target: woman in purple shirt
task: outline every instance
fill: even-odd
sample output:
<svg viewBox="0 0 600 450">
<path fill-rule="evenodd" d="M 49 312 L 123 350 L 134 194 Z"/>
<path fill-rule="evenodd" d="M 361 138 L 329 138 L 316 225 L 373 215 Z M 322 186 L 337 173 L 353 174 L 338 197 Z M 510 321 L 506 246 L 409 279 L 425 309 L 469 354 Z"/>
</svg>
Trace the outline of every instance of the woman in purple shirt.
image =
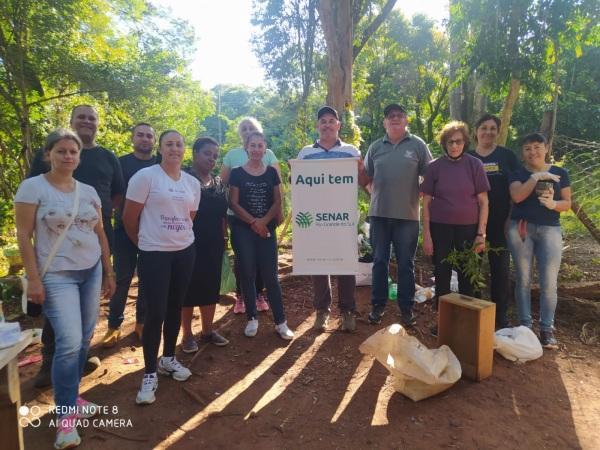
<svg viewBox="0 0 600 450">
<path fill-rule="evenodd" d="M 433 255 L 435 269 L 436 299 L 450 292 L 450 286 L 452 266 L 444 261 L 453 249 L 461 250 L 472 247 L 474 252 L 482 252 L 485 247 L 485 233 L 488 215 L 488 199 L 487 192 L 490 187 L 481 161 L 465 152 L 469 142 L 469 133 L 467 125 L 463 122 L 453 121 L 444 126 L 440 135 L 440 144 L 444 151 L 445 155 L 436 159 L 428 166 L 421 188 L 423 195 L 423 247 L 425 255 Z M 472 296 L 475 290 L 465 275 L 458 270 L 459 293 Z"/>
</svg>

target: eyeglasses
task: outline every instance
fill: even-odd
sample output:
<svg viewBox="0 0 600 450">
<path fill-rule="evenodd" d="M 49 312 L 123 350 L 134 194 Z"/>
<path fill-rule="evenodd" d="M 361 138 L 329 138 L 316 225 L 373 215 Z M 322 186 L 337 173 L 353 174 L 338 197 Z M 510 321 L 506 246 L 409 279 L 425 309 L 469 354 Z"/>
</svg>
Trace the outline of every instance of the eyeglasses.
<svg viewBox="0 0 600 450">
<path fill-rule="evenodd" d="M 461 139 L 457 139 L 459 140 L 448 140 L 447 142 L 447 146 L 451 146 L 456 144 L 457 145 L 463 145 L 465 141 Z"/>
</svg>

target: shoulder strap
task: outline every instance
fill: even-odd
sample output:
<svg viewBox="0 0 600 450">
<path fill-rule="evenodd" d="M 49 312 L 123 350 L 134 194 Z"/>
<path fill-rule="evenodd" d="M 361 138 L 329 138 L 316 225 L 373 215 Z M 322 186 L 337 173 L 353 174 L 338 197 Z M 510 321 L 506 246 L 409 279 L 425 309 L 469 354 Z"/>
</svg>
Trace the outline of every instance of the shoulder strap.
<svg viewBox="0 0 600 450">
<path fill-rule="evenodd" d="M 79 205 L 79 182 L 75 179 L 75 192 L 74 203 L 71 216 L 64 230 L 59 236 L 55 242 L 45 262 L 42 270 L 40 274 L 40 278 L 43 278 L 56 254 L 60 246 L 64 240 L 68 231 L 72 224 L 75 218 L 78 213 Z"/>
</svg>

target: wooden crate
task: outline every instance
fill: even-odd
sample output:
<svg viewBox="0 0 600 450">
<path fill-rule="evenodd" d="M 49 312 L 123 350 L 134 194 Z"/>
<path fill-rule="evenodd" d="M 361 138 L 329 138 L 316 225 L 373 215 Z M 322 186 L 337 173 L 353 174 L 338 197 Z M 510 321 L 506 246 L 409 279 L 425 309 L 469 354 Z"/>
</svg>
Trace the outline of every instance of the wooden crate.
<svg viewBox="0 0 600 450">
<path fill-rule="evenodd" d="M 491 376 L 493 367 L 493 350 L 495 319 L 495 304 L 490 302 L 456 293 L 440 296 L 438 311 L 438 345 L 448 345 L 460 361 L 464 377 L 478 381 Z"/>
</svg>

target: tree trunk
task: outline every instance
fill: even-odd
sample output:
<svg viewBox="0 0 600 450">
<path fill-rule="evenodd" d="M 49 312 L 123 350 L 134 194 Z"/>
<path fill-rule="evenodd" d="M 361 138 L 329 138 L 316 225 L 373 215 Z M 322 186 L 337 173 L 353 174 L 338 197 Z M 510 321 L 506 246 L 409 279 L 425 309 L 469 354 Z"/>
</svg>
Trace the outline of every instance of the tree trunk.
<svg viewBox="0 0 600 450">
<path fill-rule="evenodd" d="M 520 89 L 521 81 L 513 74 L 510 81 L 509 91 L 502 110 L 501 119 L 501 125 L 496 144 L 504 146 L 506 143 L 508 135 L 508 131 L 513 111 L 514 106 L 518 98 Z"/>
<path fill-rule="evenodd" d="M 463 120 L 462 109 L 462 84 L 458 76 L 460 67 L 461 41 L 460 36 L 456 33 L 449 33 L 450 49 L 450 64 L 449 68 L 450 84 L 451 88 L 449 98 L 450 119 L 454 120 Z M 452 7 L 456 0 L 450 0 L 450 11 L 452 12 L 453 8 Z"/>
<path fill-rule="evenodd" d="M 545 137 L 549 136 L 552 132 L 553 115 L 553 111 L 551 110 L 546 110 L 543 114 L 542 121 L 540 129 L 540 131 Z"/>
<path fill-rule="evenodd" d="M 327 104 L 333 107 L 341 113 L 345 110 L 345 105 L 352 105 L 352 79 L 353 43 L 352 0 L 320 0 L 317 7 L 325 38 L 327 49 L 328 72 L 327 81 Z"/>
<path fill-rule="evenodd" d="M 571 200 L 572 204 L 571 208 L 575 214 L 590 233 L 599 245 L 600 243 L 600 231 L 578 202 L 572 196 Z"/>
<path fill-rule="evenodd" d="M 474 74 L 473 96 L 473 100 L 472 115 L 471 119 L 469 123 L 474 124 L 487 110 L 487 96 L 483 92 L 483 80 L 481 76 L 477 73 Z"/>
<path fill-rule="evenodd" d="M 558 104 L 559 88 L 560 79 L 559 68 L 559 43 L 557 38 L 554 42 L 555 55 L 554 64 L 554 81 L 553 104 L 553 108 L 552 121 L 551 125 L 550 132 L 547 136 L 548 141 L 549 155 L 551 158 L 553 155 L 553 142 L 556 126 Z"/>
</svg>

